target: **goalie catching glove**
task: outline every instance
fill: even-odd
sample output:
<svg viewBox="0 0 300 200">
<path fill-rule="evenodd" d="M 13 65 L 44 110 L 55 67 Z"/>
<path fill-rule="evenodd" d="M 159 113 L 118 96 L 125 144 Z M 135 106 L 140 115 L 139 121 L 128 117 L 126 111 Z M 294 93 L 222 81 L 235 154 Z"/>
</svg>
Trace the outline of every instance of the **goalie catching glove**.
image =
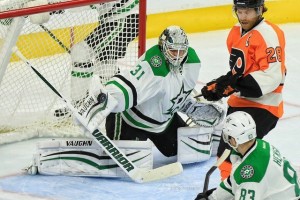
<svg viewBox="0 0 300 200">
<path fill-rule="evenodd" d="M 91 81 L 90 87 L 88 92 L 88 96 L 84 99 L 83 103 L 77 108 L 77 112 L 81 117 L 80 124 L 81 124 L 90 132 L 92 132 L 99 127 L 99 126 L 106 118 L 116 106 L 118 102 L 117 101 L 117 100 L 108 93 L 100 82 L 99 78 L 97 77 L 93 77 Z M 75 121 L 77 120 L 76 118 Z"/>
<path fill-rule="evenodd" d="M 221 123 L 224 119 L 226 114 L 226 107 L 222 101 L 221 100 L 217 102 L 210 102 L 203 99 L 200 99 L 200 101 L 197 101 L 193 99 L 188 99 L 185 104 L 181 110 L 184 113 L 196 124 L 203 127 L 212 127 L 216 126 Z"/>
</svg>

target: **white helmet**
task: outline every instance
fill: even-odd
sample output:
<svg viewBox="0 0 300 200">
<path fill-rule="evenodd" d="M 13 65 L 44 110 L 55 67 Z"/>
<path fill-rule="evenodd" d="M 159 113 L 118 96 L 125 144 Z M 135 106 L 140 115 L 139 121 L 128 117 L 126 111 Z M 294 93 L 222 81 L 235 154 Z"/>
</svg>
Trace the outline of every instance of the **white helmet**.
<svg viewBox="0 0 300 200">
<path fill-rule="evenodd" d="M 171 64 L 170 69 L 175 71 L 181 68 L 182 62 L 186 57 L 188 50 L 189 46 L 187 36 L 183 29 L 181 27 L 177 26 L 168 26 L 162 33 L 159 38 L 159 43 L 158 41 L 161 50 L 167 62 Z"/>
<path fill-rule="evenodd" d="M 229 144 L 232 148 L 236 149 L 239 144 L 242 144 L 247 142 L 255 138 L 256 138 L 256 126 L 255 122 L 252 117 L 248 113 L 241 111 L 236 111 L 226 117 L 224 126 L 223 127 L 223 138 L 225 142 Z M 230 137 L 234 138 L 237 144 L 235 147 L 233 146 L 229 143 Z"/>
</svg>

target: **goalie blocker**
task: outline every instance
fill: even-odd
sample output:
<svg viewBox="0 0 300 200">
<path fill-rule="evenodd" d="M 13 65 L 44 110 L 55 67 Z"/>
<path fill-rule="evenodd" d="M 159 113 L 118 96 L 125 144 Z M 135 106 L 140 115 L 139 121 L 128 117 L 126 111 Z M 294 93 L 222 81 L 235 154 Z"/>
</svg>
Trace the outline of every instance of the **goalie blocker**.
<svg viewBox="0 0 300 200">
<path fill-rule="evenodd" d="M 37 143 L 37 147 L 36 154 L 33 155 L 33 160 L 31 166 L 26 169 L 28 173 L 33 175 L 37 173 L 47 175 L 56 175 L 79 176 L 104 177 L 128 177 L 124 172 L 93 140 L 84 138 L 76 139 L 61 139 L 57 140 L 55 139 L 48 141 L 44 141 Z M 153 145 L 151 141 L 147 140 L 148 141 L 113 141 L 120 149 L 131 161 L 135 163 L 137 167 L 148 170 L 153 168 L 153 158 L 152 149 Z"/>
</svg>

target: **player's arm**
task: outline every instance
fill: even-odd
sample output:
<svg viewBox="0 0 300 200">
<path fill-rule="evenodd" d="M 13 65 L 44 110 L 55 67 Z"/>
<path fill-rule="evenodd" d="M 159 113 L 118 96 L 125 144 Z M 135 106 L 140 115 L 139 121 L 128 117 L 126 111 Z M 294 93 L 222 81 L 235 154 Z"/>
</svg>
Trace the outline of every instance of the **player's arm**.
<svg viewBox="0 0 300 200">
<path fill-rule="evenodd" d="M 209 101 L 217 101 L 234 93 L 235 92 L 237 92 L 236 86 L 238 82 L 238 80 L 242 78 L 242 75 L 235 73 L 237 74 L 233 74 L 230 70 L 226 75 L 223 75 L 209 82 L 201 89 L 201 93 L 204 98 Z"/>
<path fill-rule="evenodd" d="M 114 77 L 107 82 L 105 86 L 102 85 L 99 77 L 93 76 L 90 85 L 88 92 L 88 96 L 85 98 L 84 102 L 78 109 L 83 117 L 86 118 L 86 122 L 82 124 L 90 130 L 95 130 L 104 120 L 111 112 L 121 112 L 137 105 L 146 101 L 154 96 L 159 92 L 164 92 L 159 88 L 162 84 L 157 81 L 148 62 L 143 55 L 136 66 L 128 70 L 121 70 L 120 74 L 115 75 Z"/>
<path fill-rule="evenodd" d="M 128 70 L 122 70 L 119 74 L 114 76 L 106 85 L 106 87 L 110 94 L 116 99 L 117 99 L 118 103 L 117 107 L 112 112 L 121 112 L 144 102 L 156 95 L 159 92 L 161 92 L 161 85 L 154 76 L 150 66 L 148 62 L 142 57 L 136 66 Z"/>
<path fill-rule="evenodd" d="M 266 52 L 266 48 L 264 47 L 259 47 L 257 51 L 257 55 L 256 56 L 260 61 L 258 64 L 260 68 L 261 69 L 253 72 L 252 72 L 239 80 L 236 85 L 236 89 L 241 92 L 241 96 L 248 97 L 253 97 L 257 98 L 265 94 L 269 93 L 273 91 L 279 86 L 280 86 L 282 80 L 285 75 L 281 68 L 281 62 L 275 61 L 277 62 L 270 62 L 269 64 L 267 56 L 264 52 Z"/>
</svg>

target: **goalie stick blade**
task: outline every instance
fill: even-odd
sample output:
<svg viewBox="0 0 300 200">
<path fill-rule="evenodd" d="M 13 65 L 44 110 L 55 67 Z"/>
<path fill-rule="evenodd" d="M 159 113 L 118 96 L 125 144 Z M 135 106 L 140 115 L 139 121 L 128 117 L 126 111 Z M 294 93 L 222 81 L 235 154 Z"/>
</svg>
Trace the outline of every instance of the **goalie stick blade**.
<svg viewBox="0 0 300 200">
<path fill-rule="evenodd" d="M 150 182 L 159 180 L 174 176 L 179 174 L 182 173 L 183 169 L 182 164 L 178 162 L 170 164 L 154 169 L 145 171 L 141 171 L 137 176 L 139 177 L 135 177 L 135 180 L 139 180 L 136 182 L 143 183 Z"/>
</svg>

